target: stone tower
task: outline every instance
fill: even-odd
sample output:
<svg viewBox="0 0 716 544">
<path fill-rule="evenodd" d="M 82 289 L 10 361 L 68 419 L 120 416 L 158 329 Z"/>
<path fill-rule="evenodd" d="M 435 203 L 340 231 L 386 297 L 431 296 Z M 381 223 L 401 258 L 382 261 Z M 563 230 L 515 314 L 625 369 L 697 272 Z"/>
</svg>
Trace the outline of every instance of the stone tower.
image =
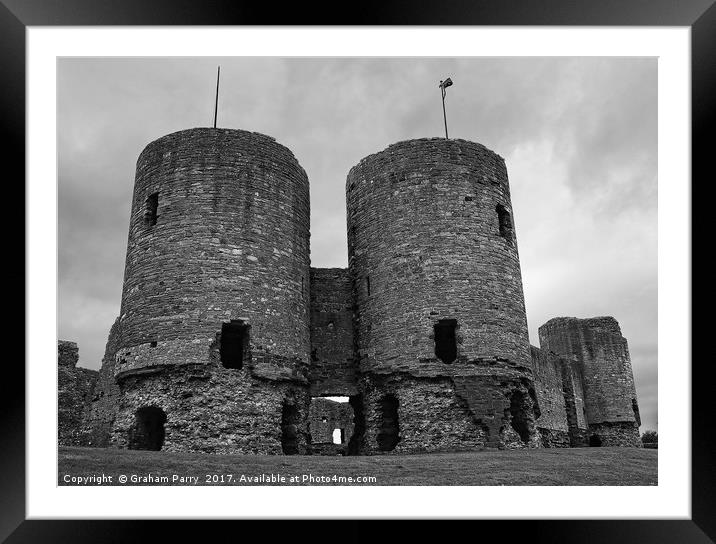
<svg viewBox="0 0 716 544">
<path fill-rule="evenodd" d="M 612 317 L 597 317 L 585 319 L 570 317 L 559 317 L 550 320 L 539 328 L 539 335 L 541 348 L 575 361 L 582 374 L 584 404 L 582 416 L 587 423 L 589 446 L 641 446 L 639 431 L 640 417 L 627 341 L 622 335 L 618 322 Z"/>
<path fill-rule="evenodd" d="M 391 451 L 400 452 L 469 449 L 484 446 L 514 447 L 537 446 L 540 442 L 534 426 L 536 407 L 526 315 L 505 160 L 480 144 L 462 140 L 434 138 L 400 142 L 364 159 L 349 172 L 346 183 L 349 267 L 353 283 L 355 343 L 361 381 L 365 427 L 361 450 L 365 452 Z"/>
<path fill-rule="evenodd" d="M 233 453 L 295 453 L 305 450 L 307 413 L 309 398 L 307 372 L 310 356 L 309 288 L 309 189 L 307 175 L 289 150 L 265 135 L 237 130 L 199 128 L 172 133 L 147 145 L 137 161 L 120 316 L 107 343 L 114 346 L 113 372 L 122 396 L 111 430 L 110 443 L 130 448 Z"/>
</svg>

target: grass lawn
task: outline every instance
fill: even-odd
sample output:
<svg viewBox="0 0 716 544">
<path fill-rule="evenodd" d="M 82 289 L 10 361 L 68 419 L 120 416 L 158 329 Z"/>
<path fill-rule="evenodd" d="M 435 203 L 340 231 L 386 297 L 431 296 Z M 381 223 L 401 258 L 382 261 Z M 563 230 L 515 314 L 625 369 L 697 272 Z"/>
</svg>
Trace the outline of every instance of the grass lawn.
<svg viewBox="0 0 716 544">
<path fill-rule="evenodd" d="M 474 452 L 352 457 L 334 456 L 258 456 L 179 453 L 90 448 L 59 447 L 58 485 L 98 485 L 91 480 L 67 480 L 105 474 L 113 479 L 103 485 L 119 485 L 120 474 L 128 478 L 127 485 L 486 485 L 657 485 L 657 449 L 613 448 L 537 449 L 504 451 L 490 450 Z M 347 481 L 348 477 L 370 477 L 368 482 Z M 144 478 L 144 481 L 132 482 L 132 476 Z"/>
</svg>

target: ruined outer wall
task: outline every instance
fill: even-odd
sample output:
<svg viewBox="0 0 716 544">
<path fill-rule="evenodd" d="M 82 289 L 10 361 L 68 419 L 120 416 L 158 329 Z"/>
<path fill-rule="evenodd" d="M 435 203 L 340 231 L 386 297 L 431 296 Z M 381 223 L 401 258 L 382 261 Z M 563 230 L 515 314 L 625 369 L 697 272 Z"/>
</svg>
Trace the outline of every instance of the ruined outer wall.
<svg viewBox="0 0 716 544">
<path fill-rule="evenodd" d="M 543 349 L 552 351 L 566 358 L 575 358 L 581 368 L 586 419 L 591 435 L 598 434 L 603 445 L 640 445 L 638 429 L 639 424 L 637 400 L 627 342 L 622 335 L 618 322 L 613 317 L 599 317 L 584 319 L 569 317 L 553 318 L 539 328 L 540 343 Z"/>
<path fill-rule="evenodd" d="M 559 358 L 561 364 L 563 389 L 567 414 L 567 421 L 569 432 L 570 446 L 575 447 L 580 447 L 588 445 L 588 425 L 586 417 L 586 408 L 584 400 L 584 394 L 583 385 L 584 381 L 580 363 L 575 359 L 567 360 L 569 359 Z M 553 357 L 557 356 L 550 352 Z"/>
<path fill-rule="evenodd" d="M 552 352 L 531 346 L 535 388 L 541 414 L 535 423 L 542 437 L 543 444 L 547 447 L 564 447 L 585 445 L 587 427 L 582 385 L 583 377 L 579 366 L 576 361 L 563 358 Z"/>
<path fill-rule="evenodd" d="M 116 373 L 125 375 L 150 366 L 207 363 L 209 346 L 225 322 L 239 318 L 249 323 L 252 352 L 272 353 L 272 357 L 255 363 L 254 374 L 276 379 L 290 378 L 300 365 L 308 365 L 310 344 L 309 313 L 309 192 L 307 176 L 290 151 L 266 135 L 237 130 L 201 128 L 181 131 L 160 138 L 146 146 L 138 159 L 131 214 L 121 310 L 122 338 Z M 157 224 L 147 222 L 148 198 L 158 192 Z"/>
<path fill-rule="evenodd" d="M 569 446 L 569 431 L 567 421 L 567 414 L 563 387 L 562 368 L 559 359 L 533 346 L 531 349 L 535 388 L 540 410 L 540 415 L 536 423 L 546 447 L 564 447 Z"/>
<path fill-rule="evenodd" d="M 109 444 L 111 428 L 119 409 L 121 391 L 115 377 L 115 355 L 121 343 L 121 320 L 117 317 L 110 330 L 95 391 L 89 417 L 86 425 L 89 435 L 88 445 L 98 447 L 107 447 Z"/>
<path fill-rule="evenodd" d="M 311 302 L 311 367 L 310 376 L 312 396 L 350 396 L 357 394 L 357 380 L 353 349 L 352 298 L 352 286 L 348 269 L 334 268 L 325 269 L 311 268 L 310 272 Z"/>
<path fill-rule="evenodd" d="M 400 142 L 364 159 L 350 170 L 346 184 L 347 199 L 349 261 L 357 310 L 355 329 L 362 371 L 381 373 L 397 371 L 442 375 L 445 365 L 434 356 L 433 326 L 440 319 L 458 319 L 458 356 L 464 358 L 503 357 L 530 368 L 530 352 L 519 261 L 514 228 L 508 237 L 501 236 L 496 208 L 500 204 L 512 213 L 505 160 L 483 146 L 469 141 L 435 138 Z"/>
<path fill-rule="evenodd" d="M 83 424 L 89 413 L 96 383 L 98 378 L 98 371 L 77 367 L 78 357 L 77 343 L 59 340 L 58 345 L 58 441 L 60 445 L 87 445 L 89 439 L 86 427 Z"/>
<path fill-rule="evenodd" d="M 636 421 L 631 401 L 636 398 L 633 376 L 626 339 L 622 335 L 617 321 L 611 317 L 599 317 L 588 319 L 566 318 L 554 318 L 539 328 L 540 343 L 544 349 L 548 349 L 566 357 L 575 356 L 581 363 L 583 370 L 584 390 L 588 423 L 593 424 L 604 422 Z"/>
</svg>

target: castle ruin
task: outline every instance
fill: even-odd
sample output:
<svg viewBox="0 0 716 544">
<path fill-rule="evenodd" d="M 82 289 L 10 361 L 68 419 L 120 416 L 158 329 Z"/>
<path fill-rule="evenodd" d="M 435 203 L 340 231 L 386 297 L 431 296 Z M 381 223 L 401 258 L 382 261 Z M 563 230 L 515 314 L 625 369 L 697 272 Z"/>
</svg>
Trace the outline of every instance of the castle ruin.
<svg viewBox="0 0 716 544">
<path fill-rule="evenodd" d="M 245 454 L 374 454 L 580 446 L 639 446 L 639 413 L 627 343 L 614 318 L 554 318 L 539 328 L 540 349 L 529 343 L 518 250 L 505 160 L 480 144 L 458 139 L 433 138 L 402 141 L 363 159 L 349 171 L 346 183 L 348 248 L 348 268 L 311 269 L 309 243 L 310 206 L 308 177 L 291 152 L 269 136 L 238 130 L 199 128 L 169 134 L 149 144 L 139 156 L 133 195 L 120 315 L 111 328 L 101 369 L 94 379 L 90 401 L 73 401 L 81 410 L 60 435 L 60 443 L 136 449 Z M 349 403 L 335 403 L 324 397 L 349 397 Z"/>
</svg>

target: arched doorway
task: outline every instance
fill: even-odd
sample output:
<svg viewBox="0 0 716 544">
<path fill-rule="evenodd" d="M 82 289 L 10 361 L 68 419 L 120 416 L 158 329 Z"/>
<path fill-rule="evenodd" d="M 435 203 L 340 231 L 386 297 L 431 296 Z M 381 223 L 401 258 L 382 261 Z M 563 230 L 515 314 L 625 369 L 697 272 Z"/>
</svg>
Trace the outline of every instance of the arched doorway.
<svg viewBox="0 0 716 544">
<path fill-rule="evenodd" d="M 518 434 L 523 443 L 528 443 L 530 436 L 527 411 L 528 405 L 525 395 L 520 391 L 514 391 L 511 396 L 510 403 L 511 426 Z"/>
<path fill-rule="evenodd" d="M 390 394 L 385 396 L 381 399 L 379 404 L 380 426 L 377 438 L 378 447 L 382 451 L 390 451 L 394 449 L 399 441 L 399 419 L 398 410 L 399 402 L 395 395 Z"/>
<path fill-rule="evenodd" d="M 281 439 L 282 450 L 285 455 L 294 455 L 298 453 L 298 433 L 299 415 L 298 410 L 295 404 L 290 404 L 284 400 L 282 408 L 282 415 L 281 428 L 282 432 Z"/>
<path fill-rule="evenodd" d="M 160 451 L 163 445 L 165 436 L 165 425 L 167 417 L 164 411 L 157 407 L 150 406 L 138 409 L 135 415 L 135 424 L 130 433 L 129 449 L 140 450 Z"/>
</svg>

